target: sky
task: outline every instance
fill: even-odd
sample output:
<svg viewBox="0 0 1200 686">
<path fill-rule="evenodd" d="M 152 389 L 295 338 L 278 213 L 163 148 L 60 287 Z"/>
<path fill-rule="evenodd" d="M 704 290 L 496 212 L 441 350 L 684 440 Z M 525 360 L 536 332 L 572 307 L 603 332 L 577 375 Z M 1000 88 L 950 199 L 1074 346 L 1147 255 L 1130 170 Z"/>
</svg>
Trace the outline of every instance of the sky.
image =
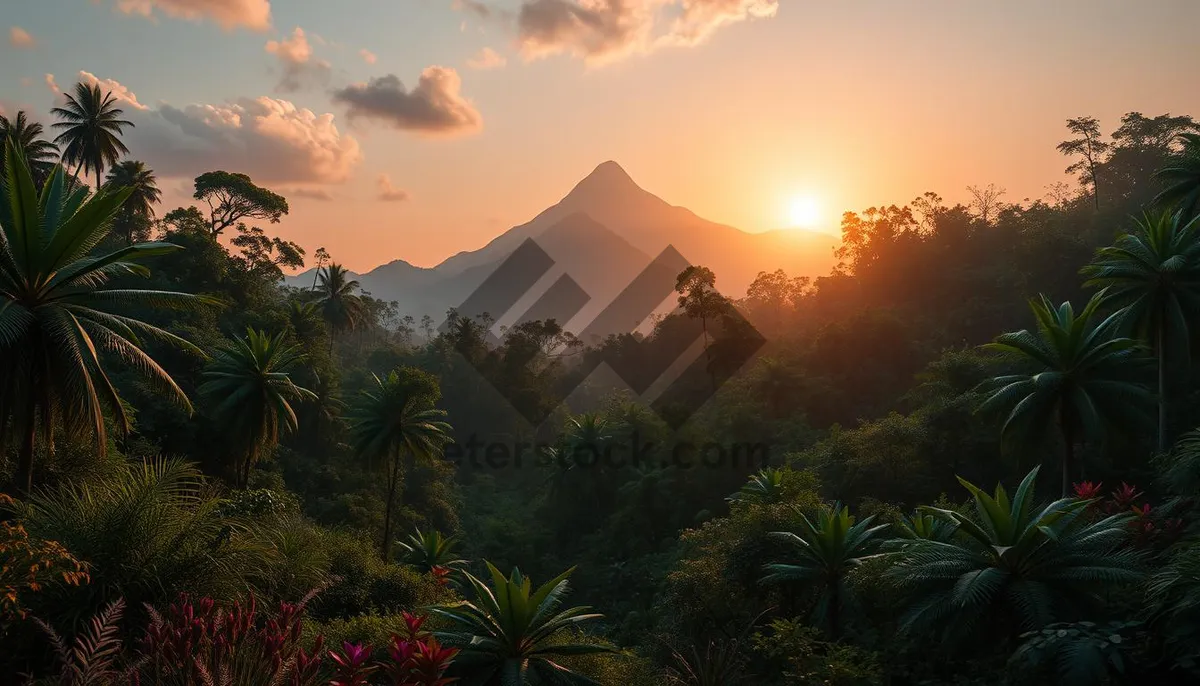
<svg viewBox="0 0 1200 686">
<path fill-rule="evenodd" d="M 817 227 L 835 231 L 842 211 L 907 201 L 931 189 L 951 202 L 967 200 L 966 185 L 998 184 L 1009 201 L 1042 197 L 1068 164 L 1055 150 L 1067 118 L 1091 114 L 1110 132 L 1127 111 L 1199 115 L 1200 3 L 1193 0 L 1007 0 L 998 2 L 936 0 L 393 0 L 9 0 L 0 27 L 0 108 L 10 114 L 21 107 L 46 124 L 61 91 L 80 81 L 98 81 L 118 95 L 134 128 L 124 136 L 134 158 L 146 161 L 159 175 L 166 209 L 191 203 L 191 178 L 213 168 L 241 172 L 288 197 L 292 211 L 273 231 L 313 252 L 320 245 L 357 272 L 399 258 L 424 267 L 476 247 L 556 202 L 600 162 L 616 159 L 643 188 L 709 219 L 754 232 L 787 227 L 796 202 L 816 207 Z"/>
</svg>

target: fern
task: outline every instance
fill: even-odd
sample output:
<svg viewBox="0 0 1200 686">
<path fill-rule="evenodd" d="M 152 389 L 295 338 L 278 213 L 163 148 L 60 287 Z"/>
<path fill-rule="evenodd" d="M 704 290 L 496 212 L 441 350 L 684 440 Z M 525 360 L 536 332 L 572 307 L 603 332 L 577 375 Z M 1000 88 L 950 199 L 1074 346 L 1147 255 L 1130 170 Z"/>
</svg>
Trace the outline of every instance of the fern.
<svg viewBox="0 0 1200 686">
<path fill-rule="evenodd" d="M 61 636 L 43 620 L 35 618 L 35 622 L 49 638 L 61 667 L 57 682 L 63 686 L 108 686 L 115 683 L 123 673 L 117 670 L 116 663 L 121 654 L 122 644 L 119 634 L 119 623 L 123 615 L 125 604 L 123 599 L 117 599 L 89 621 L 85 629 L 69 647 Z"/>
</svg>

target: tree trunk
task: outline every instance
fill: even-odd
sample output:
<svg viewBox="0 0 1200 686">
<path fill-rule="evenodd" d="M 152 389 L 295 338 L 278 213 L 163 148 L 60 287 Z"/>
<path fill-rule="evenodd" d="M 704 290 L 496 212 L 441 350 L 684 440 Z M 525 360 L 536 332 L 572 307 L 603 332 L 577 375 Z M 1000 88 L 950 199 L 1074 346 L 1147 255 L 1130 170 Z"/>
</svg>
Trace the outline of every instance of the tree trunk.
<svg viewBox="0 0 1200 686">
<path fill-rule="evenodd" d="M 386 506 L 383 539 L 381 545 L 381 556 L 385 563 L 390 561 L 390 551 L 392 516 L 393 512 L 395 495 L 399 478 L 400 456 L 393 453 L 392 460 L 392 468 L 388 483 L 388 494 Z"/>
<path fill-rule="evenodd" d="M 1074 439 L 1069 420 L 1068 413 L 1064 405 L 1060 407 L 1060 426 L 1064 441 L 1064 451 L 1062 463 L 1062 490 L 1061 497 L 1066 498 L 1070 490 L 1070 474 L 1071 466 L 1074 460 Z"/>
<path fill-rule="evenodd" d="M 28 495 L 32 489 L 33 458 L 36 439 L 36 413 L 37 407 L 36 396 L 31 386 L 27 408 L 27 426 L 18 458 L 18 464 L 16 484 L 18 495 Z"/>
<path fill-rule="evenodd" d="M 1167 449 L 1168 415 L 1166 364 L 1166 347 L 1165 332 L 1166 326 L 1164 320 L 1160 320 L 1158 328 L 1156 345 L 1157 349 L 1158 375 L 1158 410 L 1159 414 L 1158 421 L 1158 452 L 1163 453 Z"/>
<path fill-rule="evenodd" d="M 252 448 L 244 457 L 244 462 L 240 479 L 240 488 L 245 490 L 248 486 L 248 481 L 250 470 L 254 455 L 254 451 Z"/>
<path fill-rule="evenodd" d="M 712 392 L 715 393 L 717 389 L 715 379 L 715 374 L 712 368 L 712 364 L 709 346 L 707 330 L 707 317 L 701 317 L 702 321 L 702 326 L 706 364 L 709 375 Z"/>
</svg>

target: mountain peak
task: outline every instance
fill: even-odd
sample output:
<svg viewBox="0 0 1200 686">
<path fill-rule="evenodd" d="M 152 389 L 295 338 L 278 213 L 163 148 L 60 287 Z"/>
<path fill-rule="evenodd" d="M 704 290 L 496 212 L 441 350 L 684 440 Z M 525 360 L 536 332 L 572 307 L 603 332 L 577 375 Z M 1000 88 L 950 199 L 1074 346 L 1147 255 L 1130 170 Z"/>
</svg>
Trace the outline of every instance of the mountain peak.
<svg viewBox="0 0 1200 686">
<path fill-rule="evenodd" d="M 583 200 L 603 200 L 614 201 L 627 197 L 631 194 L 644 193 L 628 174 L 617 162 L 609 160 L 598 165 L 589 175 L 579 182 L 567 197 Z"/>
</svg>

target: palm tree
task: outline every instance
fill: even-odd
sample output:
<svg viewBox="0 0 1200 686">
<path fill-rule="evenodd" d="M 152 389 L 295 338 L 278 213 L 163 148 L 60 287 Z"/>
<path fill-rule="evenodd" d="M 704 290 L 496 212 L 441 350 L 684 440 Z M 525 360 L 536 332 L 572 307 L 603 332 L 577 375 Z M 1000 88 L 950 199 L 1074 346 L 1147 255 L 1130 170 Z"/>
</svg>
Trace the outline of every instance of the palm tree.
<svg viewBox="0 0 1200 686">
<path fill-rule="evenodd" d="M 54 427 L 58 424 L 73 434 L 92 433 L 102 454 L 107 443 L 103 409 L 106 405 L 121 433 L 129 431 L 130 420 L 106 370 L 111 359 L 99 353 L 108 353 L 129 363 L 190 412 L 190 402 L 171 378 L 142 348 L 141 340 L 152 339 L 173 344 L 203 355 L 185 340 L 133 316 L 118 314 L 116 308 L 135 308 L 146 312 L 168 308 L 194 308 L 208 299 L 184 293 L 106 287 L 117 276 L 149 276 L 143 260 L 180 249 L 169 243 L 139 243 L 97 257 L 88 254 L 107 234 L 112 219 L 130 191 L 99 191 L 89 199 L 86 187 L 68 191 L 61 165 L 53 169 L 39 198 L 29 167 L 17 149 L 8 145 L 5 164 L 10 178 L 0 195 L 0 446 L 7 445 L 5 432 L 11 428 L 20 439 L 16 487 L 27 492 L 31 487 L 34 450 L 40 425 L 46 450 L 52 448 Z"/>
<path fill-rule="evenodd" d="M 559 609 L 569 589 L 568 578 L 575 568 L 570 569 L 533 590 L 531 581 L 514 568 L 508 579 L 488 561 L 487 566 L 492 578 L 491 588 L 470 573 L 462 574 L 474 591 L 475 601 L 462 601 L 453 605 L 432 608 L 432 612 L 450 621 L 456 630 L 434 632 L 446 645 L 462 648 L 454 664 L 463 672 L 464 684 L 518 686 L 533 684 L 599 684 L 594 680 L 574 672 L 554 660 L 558 657 L 616 652 L 613 648 L 596 644 L 571 642 L 569 632 L 587 622 L 602 617 L 583 606 Z"/>
<path fill-rule="evenodd" d="M 772 536 L 793 544 L 800 554 L 796 562 L 767 564 L 762 583 L 801 582 L 814 585 L 817 590 L 817 600 L 813 612 L 813 621 L 827 626 L 832 637 L 837 638 L 840 634 L 842 612 L 852 600 L 847 581 L 851 569 L 872 557 L 878 542 L 877 537 L 888 525 L 871 526 L 874 516 L 856 522 L 847 508 L 836 502 L 832 507 L 822 506 L 818 511 L 816 524 L 798 510 L 801 526 L 799 532 L 772 532 Z"/>
<path fill-rule="evenodd" d="M 144 228 L 148 228 L 155 213 L 154 205 L 160 201 L 161 195 L 154 172 L 146 167 L 142 161 L 126 160 L 117 164 L 110 169 L 106 178 L 106 184 L 113 189 L 128 188 L 134 189 L 122 207 L 115 222 L 116 228 L 124 233 L 129 244 L 134 243 L 135 233 Z"/>
<path fill-rule="evenodd" d="M 1085 285 L 1105 287 L 1109 300 L 1124 308 L 1126 322 L 1132 331 L 1150 342 L 1158 364 L 1158 451 L 1166 451 L 1168 443 L 1168 413 L 1167 370 L 1168 350 L 1173 349 L 1185 356 L 1190 348 L 1192 329 L 1200 315 L 1200 216 L 1186 222 L 1181 212 L 1171 213 L 1147 214 L 1135 222 L 1133 230 L 1118 237 L 1114 245 L 1100 249 L 1092 263 L 1081 271 L 1089 279 Z"/>
<path fill-rule="evenodd" d="M 355 329 L 366 314 L 366 306 L 361 297 L 354 292 L 360 288 L 359 281 L 348 279 L 348 270 L 340 264 L 332 263 L 319 272 L 318 296 L 317 301 L 323 317 L 330 327 L 330 350 L 332 355 L 333 338 L 335 334 Z"/>
<path fill-rule="evenodd" d="M 912 596 L 912 604 L 901 622 L 904 631 L 943 627 L 947 635 L 965 639 L 977 631 L 1000 628 L 999 638 L 1013 640 L 1020 632 L 1035 630 L 1095 600 L 1093 593 L 1104 588 L 1141 579 L 1135 552 L 1121 545 L 1127 535 L 1130 512 L 1094 520 L 1089 514 L 1090 500 L 1065 498 L 1041 507 L 1034 504 L 1037 467 L 1022 480 L 1011 500 L 1001 484 L 991 496 L 964 479 L 958 480 L 974 497 L 974 512 L 970 515 L 946 509 L 923 507 L 919 510 L 956 529 L 949 541 L 933 537 L 901 540 L 890 575 Z"/>
<path fill-rule="evenodd" d="M 117 101 L 111 92 L 103 94 L 98 84 L 88 85 L 81 82 L 76 84 L 73 94 L 64 94 L 65 100 L 64 106 L 52 108 L 51 112 L 64 121 L 56 122 L 52 127 L 63 130 L 54 141 L 63 148 L 63 163 L 75 165 L 76 173 L 94 171 L 96 176 L 97 190 L 101 189 L 101 177 L 106 165 L 114 165 L 121 155 L 128 154 L 128 149 L 120 139 L 123 127 L 134 127 L 133 123 L 120 118 L 124 111 L 116 106 Z"/>
<path fill-rule="evenodd" d="M 1037 322 L 1037 332 L 1026 330 L 1003 334 L 985 347 L 1009 356 L 1027 368 L 1026 372 L 999 376 L 984 383 L 992 390 L 980 406 L 979 411 L 1003 410 L 1008 413 L 1001 432 L 1005 438 L 1020 428 L 1031 437 L 1040 436 L 1055 424 L 1061 433 L 1064 446 L 1061 467 L 1063 497 L 1068 493 L 1077 440 L 1103 440 L 1108 426 L 1143 418 L 1143 408 L 1151 402 L 1151 394 L 1135 379 L 1144 361 L 1140 344 L 1133 339 L 1114 335 L 1123 314 L 1116 313 L 1100 321 L 1097 312 L 1106 295 L 1103 291 L 1094 295 L 1084 309 L 1077 315 L 1068 301 L 1056 309 L 1045 295 L 1030 303 Z"/>
<path fill-rule="evenodd" d="M 1200 133 L 1184 133 L 1179 136 L 1182 143 L 1182 149 L 1170 158 L 1165 166 L 1154 174 L 1157 180 L 1163 181 L 1166 186 L 1154 200 L 1155 204 L 1165 207 L 1177 207 L 1185 219 L 1195 216 L 1200 208 Z"/>
<path fill-rule="evenodd" d="M 436 379 L 425 372 L 407 367 L 393 371 L 383 379 L 375 376 L 375 387 L 370 391 L 364 391 L 352 408 L 349 416 L 352 446 L 356 455 L 371 461 L 382 460 L 387 468 L 387 497 L 381 555 L 385 562 L 390 560 L 392 522 L 397 489 L 401 476 L 402 458 L 432 460 L 450 440 L 451 426 L 443 420 L 447 413 L 433 407 L 440 395 Z"/>
<path fill-rule="evenodd" d="M 414 533 L 409 535 L 407 541 L 401 541 L 397 543 L 403 551 L 405 562 L 421 568 L 426 571 L 432 571 L 436 566 L 449 569 L 463 565 L 467 562 L 456 557 L 455 549 L 459 539 L 455 536 L 446 537 L 439 531 L 423 532 L 419 528 L 415 528 Z"/>
<path fill-rule="evenodd" d="M 247 486 L 250 470 L 260 457 L 273 451 L 282 432 L 294 432 L 299 425 L 292 402 L 317 398 L 312 391 L 298 386 L 290 379 L 289 372 L 306 359 L 300 347 L 286 342 L 284 332 L 273 336 L 252 328 L 247 330 L 247 336 L 236 340 L 220 349 L 203 372 L 204 381 L 197 390 L 213 404 L 213 416 L 240 444 L 242 452 L 240 464 L 235 466 L 235 485 L 241 489 Z"/>
<path fill-rule="evenodd" d="M 0 144 L 9 140 L 20 150 L 31 169 L 36 182 L 39 187 L 44 183 L 53 167 L 58 156 L 58 147 L 53 143 L 42 138 L 44 131 L 42 124 L 28 121 L 25 111 L 18 111 L 15 118 L 11 120 L 0 114 Z"/>
</svg>

